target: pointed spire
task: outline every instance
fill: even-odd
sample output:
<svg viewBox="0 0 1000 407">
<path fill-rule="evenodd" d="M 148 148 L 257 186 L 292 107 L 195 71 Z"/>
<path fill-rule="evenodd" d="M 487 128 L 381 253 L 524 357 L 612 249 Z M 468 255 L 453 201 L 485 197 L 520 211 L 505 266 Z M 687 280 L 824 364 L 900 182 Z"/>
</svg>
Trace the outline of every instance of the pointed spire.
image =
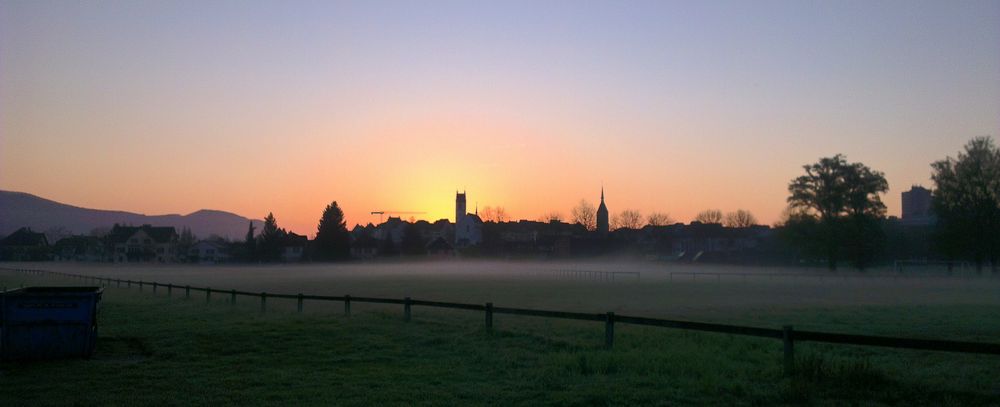
<svg viewBox="0 0 1000 407">
<path fill-rule="evenodd" d="M 601 201 L 603 204 L 604 200 L 604 194 L 603 183 L 602 181 L 601 192 Z"/>
</svg>

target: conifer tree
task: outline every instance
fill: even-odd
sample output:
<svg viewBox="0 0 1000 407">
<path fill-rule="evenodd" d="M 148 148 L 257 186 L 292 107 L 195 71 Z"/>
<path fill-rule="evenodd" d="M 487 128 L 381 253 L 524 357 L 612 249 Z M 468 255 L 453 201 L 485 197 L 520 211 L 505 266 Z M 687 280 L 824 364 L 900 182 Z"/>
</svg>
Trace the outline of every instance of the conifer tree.
<svg viewBox="0 0 1000 407">
<path fill-rule="evenodd" d="M 318 260 L 333 261 L 340 261 L 350 259 L 350 245 L 351 241 L 349 232 L 347 230 L 343 212 L 335 200 L 325 208 L 318 225 L 316 237 L 314 242 L 315 246 L 315 255 Z"/>
<path fill-rule="evenodd" d="M 272 262 L 280 260 L 283 241 L 287 232 L 277 226 L 277 221 L 271 212 L 265 217 L 265 221 L 260 234 L 257 238 L 258 242 L 257 244 L 258 248 L 257 252 L 259 260 L 267 262 Z"/>
</svg>

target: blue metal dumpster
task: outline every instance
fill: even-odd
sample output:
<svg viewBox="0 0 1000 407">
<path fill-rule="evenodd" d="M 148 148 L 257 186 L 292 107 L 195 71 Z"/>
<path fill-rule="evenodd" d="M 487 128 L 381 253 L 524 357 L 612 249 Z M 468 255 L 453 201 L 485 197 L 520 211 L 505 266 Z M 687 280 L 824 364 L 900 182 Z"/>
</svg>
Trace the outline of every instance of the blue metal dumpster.
<svg viewBox="0 0 1000 407">
<path fill-rule="evenodd" d="M 92 353 L 96 344 L 97 334 L 97 312 L 103 289 L 99 287 L 27 287 L 0 293 L 0 359 L 9 360 L 20 360 L 89 357 Z"/>
</svg>

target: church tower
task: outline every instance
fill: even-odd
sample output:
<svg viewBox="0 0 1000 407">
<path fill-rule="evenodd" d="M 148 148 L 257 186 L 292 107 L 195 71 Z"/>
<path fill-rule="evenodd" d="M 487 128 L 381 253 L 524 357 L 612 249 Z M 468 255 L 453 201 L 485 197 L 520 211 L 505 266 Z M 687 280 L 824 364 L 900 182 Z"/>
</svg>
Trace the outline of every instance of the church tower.
<svg viewBox="0 0 1000 407">
<path fill-rule="evenodd" d="M 482 222 L 478 215 L 467 213 L 466 198 L 467 196 L 465 192 L 459 193 L 456 190 L 456 211 L 455 234 L 455 248 L 462 248 L 479 245 L 482 241 Z"/>
<path fill-rule="evenodd" d="M 458 193 L 456 190 L 456 210 L 455 223 L 456 225 L 462 222 L 462 218 L 466 216 L 466 193 Z"/>
<path fill-rule="evenodd" d="M 601 191 L 601 201 L 597 211 L 596 218 L 596 224 L 597 232 L 602 236 L 606 236 L 609 231 L 609 213 L 604 201 L 604 196 L 603 185 Z"/>
</svg>

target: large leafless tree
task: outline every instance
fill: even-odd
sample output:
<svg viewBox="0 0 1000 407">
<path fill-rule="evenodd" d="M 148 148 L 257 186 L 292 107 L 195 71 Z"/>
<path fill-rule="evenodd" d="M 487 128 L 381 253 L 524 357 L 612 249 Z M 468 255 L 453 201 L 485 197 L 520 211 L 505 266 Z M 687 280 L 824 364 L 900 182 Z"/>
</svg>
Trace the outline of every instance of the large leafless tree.
<svg viewBox="0 0 1000 407">
<path fill-rule="evenodd" d="M 613 229 L 640 229 L 643 225 L 643 219 L 642 215 L 638 210 L 630 209 L 626 209 L 616 215 L 613 220 Z"/>
<path fill-rule="evenodd" d="M 718 224 L 722 223 L 723 219 L 723 214 L 721 210 L 715 209 L 710 209 L 701 212 L 696 216 L 694 220 L 705 224 Z"/>
<path fill-rule="evenodd" d="M 583 225 L 588 230 L 596 230 L 596 209 L 591 203 L 584 199 L 581 199 L 579 203 L 572 209 L 571 213 L 573 222 Z"/>
<path fill-rule="evenodd" d="M 757 220 L 751 212 L 747 210 L 740 209 L 736 211 L 727 213 L 723 222 L 724 226 L 732 228 L 744 228 L 753 226 L 757 224 Z"/>
<path fill-rule="evenodd" d="M 510 217 L 504 207 L 498 206 L 495 207 L 487 206 L 478 211 L 480 218 L 484 221 L 491 222 L 495 222 L 499 223 L 508 221 Z"/>
<path fill-rule="evenodd" d="M 539 221 L 544 222 L 550 222 L 555 221 L 559 222 L 563 221 L 563 216 L 561 212 L 555 211 L 551 211 L 546 213 L 539 217 Z"/>
<path fill-rule="evenodd" d="M 649 214 L 646 221 L 648 225 L 655 226 L 664 226 L 672 224 L 676 221 L 668 214 L 663 212 L 654 212 Z"/>
</svg>

